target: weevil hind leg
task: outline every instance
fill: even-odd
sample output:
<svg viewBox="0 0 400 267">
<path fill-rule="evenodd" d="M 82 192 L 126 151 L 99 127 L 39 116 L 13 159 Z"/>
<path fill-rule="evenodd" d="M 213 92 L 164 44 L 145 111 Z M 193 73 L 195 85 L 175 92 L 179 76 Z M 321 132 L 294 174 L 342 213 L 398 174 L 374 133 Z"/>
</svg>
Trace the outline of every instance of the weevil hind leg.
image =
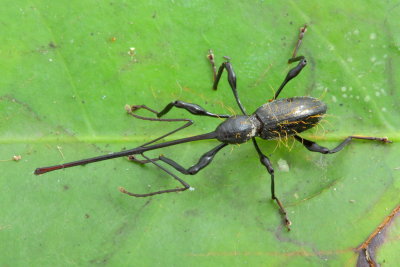
<svg viewBox="0 0 400 267">
<path fill-rule="evenodd" d="M 340 151 L 354 139 L 366 140 L 375 141 L 379 141 L 385 143 L 393 143 L 388 138 L 384 137 L 383 138 L 377 137 L 354 136 L 349 136 L 337 146 L 335 148 L 331 149 L 321 146 L 314 142 L 301 137 L 297 135 L 294 135 L 295 139 L 301 143 L 310 151 L 325 154 L 332 154 Z"/>
<path fill-rule="evenodd" d="M 178 192 L 184 191 L 190 188 L 190 185 L 186 182 L 165 168 L 159 164 L 155 161 L 149 158 L 142 153 L 141 155 L 147 160 L 147 161 L 152 163 L 172 177 L 180 183 L 183 187 L 176 188 L 164 190 L 157 191 L 149 193 L 139 194 L 130 192 L 125 189 L 126 188 L 121 187 L 119 188 L 120 192 L 121 192 L 130 196 L 137 197 L 147 197 L 159 194 Z"/>
</svg>

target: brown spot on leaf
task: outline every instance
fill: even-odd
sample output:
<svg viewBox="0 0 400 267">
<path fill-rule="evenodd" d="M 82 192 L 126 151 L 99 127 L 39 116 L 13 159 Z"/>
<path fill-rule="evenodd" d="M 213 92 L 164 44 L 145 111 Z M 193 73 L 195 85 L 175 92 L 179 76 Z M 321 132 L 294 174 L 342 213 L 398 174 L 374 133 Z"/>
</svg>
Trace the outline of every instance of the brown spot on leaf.
<svg viewBox="0 0 400 267">
<path fill-rule="evenodd" d="M 383 221 L 372 233 L 357 249 L 359 256 L 357 262 L 357 266 L 378 266 L 375 259 L 376 257 L 376 252 L 379 246 L 383 244 L 385 240 L 385 235 L 392 222 L 395 217 L 400 211 L 400 206 L 399 204 Z"/>
</svg>

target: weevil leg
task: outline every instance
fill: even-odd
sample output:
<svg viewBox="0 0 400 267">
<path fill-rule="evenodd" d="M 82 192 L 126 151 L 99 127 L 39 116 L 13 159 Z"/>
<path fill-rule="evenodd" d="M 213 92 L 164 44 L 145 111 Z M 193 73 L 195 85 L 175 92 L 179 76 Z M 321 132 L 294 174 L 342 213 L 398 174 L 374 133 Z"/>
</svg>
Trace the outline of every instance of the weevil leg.
<svg viewBox="0 0 400 267">
<path fill-rule="evenodd" d="M 348 137 L 337 146 L 335 148 L 331 149 L 321 146 L 314 142 L 303 138 L 297 135 L 294 135 L 295 139 L 303 144 L 309 151 L 322 153 L 323 154 L 332 154 L 340 151 L 354 139 L 368 140 L 375 141 L 379 141 L 385 143 L 391 143 L 393 142 L 387 139 L 389 138 L 383 137 L 384 138 L 374 137 L 354 136 L 350 136 Z"/>
<path fill-rule="evenodd" d="M 229 118 L 230 116 L 231 115 L 221 114 L 215 114 L 207 111 L 203 108 L 197 104 L 189 103 L 177 100 L 170 103 L 161 111 L 156 116 L 161 117 L 170 111 L 173 107 L 180 108 L 184 109 L 195 115 L 203 116 L 207 116 L 217 118 Z"/>
<path fill-rule="evenodd" d="M 239 98 L 236 86 L 236 75 L 231 64 L 228 59 L 230 58 L 226 57 L 227 61 L 222 63 L 219 68 L 217 73 L 215 67 L 214 56 L 211 50 L 210 49 L 208 56 L 207 56 L 210 61 L 211 64 L 213 69 L 214 77 L 213 90 L 217 90 L 220 79 L 224 69 L 226 69 L 226 70 L 228 74 L 228 82 L 231 88 L 234 95 L 234 97 L 240 109 L 245 116 L 246 114 L 247 116 L 246 111 Z"/>
<path fill-rule="evenodd" d="M 226 143 L 222 143 L 217 146 L 211 150 L 202 155 L 199 160 L 198 163 L 186 169 L 177 163 L 173 160 L 165 157 L 160 155 L 159 160 L 160 160 L 166 163 L 185 175 L 194 175 L 207 166 L 211 163 L 217 153 L 223 148 L 228 145 Z"/>
<path fill-rule="evenodd" d="M 142 164 L 144 164 L 159 160 L 160 160 L 166 163 L 174 168 L 183 174 L 188 175 L 194 175 L 207 166 L 211 163 L 217 153 L 223 148 L 229 144 L 223 143 L 222 143 L 217 146 L 211 150 L 202 155 L 199 160 L 197 164 L 194 165 L 187 169 L 182 166 L 173 160 L 162 155 L 157 158 L 152 159 L 148 160 L 140 160 L 133 156 L 130 156 L 129 159 L 135 162 Z"/>
<path fill-rule="evenodd" d="M 184 125 L 174 130 L 151 141 L 142 145 L 143 146 L 149 145 L 183 129 L 193 124 L 193 121 L 185 118 L 181 119 L 170 119 L 160 118 L 170 111 L 174 107 L 186 109 L 186 110 L 195 115 L 200 115 L 213 117 L 218 118 L 229 118 L 231 115 L 219 114 L 215 114 L 207 111 L 203 108 L 196 104 L 187 103 L 182 101 L 174 101 L 169 104 L 160 112 L 158 112 L 150 108 L 145 105 L 126 105 L 125 108 L 128 114 L 136 118 L 144 120 L 156 121 L 173 122 L 181 121 L 186 122 Z M 140 109 L 145 109 L 155 114 L 156 114 L 157 118 L 146 117 L 133 113 Z"/>
<path fill-rule="evenodd" d="M 307 60 L 304 58 L 302 58 L 296 67 L 295 67 L 290 70 L 282 83 L 275 94 L 272 100 L 278 99 L 277 98 L 285 86 L 289 81 L 297 76 L 306 65 L 307 64 Z"/>
<path fill-rule="evenodd" d="M 215 64 L 215 60 L 214 60 L 215 58 L 212 50 L 210 49 L 209 48 L 209 52 L 207 56 L 207 57 L 209 60 L 212 68 L 213 74 L 213 81 L 215 81 L 217 76 L 217 73 Z"/>
<path fill-rule="evenodd" d="M 131 106 L 126 104 L 125 108 L 128 114 L 136 118 L 143 120 L 155 121 L 174 122 L 187 122 L 182 126 L 178 127 L 178 128 L 159 137 L 153 140 L 142 145 L 143 146 L 145 146 L 151 144 L 179 131 L 183 129 L 188 127 L 193 124 L 193 121 L 189 119 L 184 118 L 180 119 L 172 119 L 156 118 L 146 117 L 139 115 L 135 114 L 134 111 L 135 111 L 142 108 L 147 110 L 153 113 L 158 114 L 158 112 L 144 105 L 135 105 Z"/>
<path fill-rule="evenodd" d="M 141 155 L 147 160 L 152 163 L 165 172 L 181 183 L 183 187 L 171 189 L 157 191 L 155 192 L 140 194 L 130 192 L 125 189 L 126 188 L 120 187 L 119 189 L 121 192 L 130 196 L 139 197 L 146 197 L 155 195 L 159 194 L 177 192 L 184 191 L 190 188 L 190 185 L 186 182 L 165 168 L 146 156 L 142 153 Z"/>
<path fill-rule="evenodd" d="M 287 83 L 292 79 L 296 77 L 307 64 L 307 61 L 304 56 L 297 56 L 297 53 L 301 45 L 307 27 L 305 24 L 301 29 L 300 27 L 300 32 L 298 40 L 292 56 L 288 61 L 289 64 L 295 62 L 299 61 L 298 65 L 290 70 L 282 83 L 275 94 L 272 100 L 278 99 L 277 98 Z"/>
<path fill-rule="evenodd" d="M 288 61 L 288 63 L 290 63 L 301 60 L 301 59 L 305 57 L 299 56 L 297 56 L 297 53 L 302 43 L 303 38 L 307 30 L 307 25 L 304 25 L 304 26 L 300 28 L 299 37 L 298 35 L 298 40 L 294 49 L 292 57 Z"/>
<path fill-rule="evenodd" d="M 133 162 L 140 164 L 145 164 L 150 163 L 154 161 L 158 161 L 160 159 L 158 158 L 153 158 L 149 160 L 142 160 L 137 158 L 136 155 L 132 155 L 128 156 L 128 159 Z"/>
<path fill-rule="evenodd" d="M 126 109 L 129 114 L 137 118 L 146 120 L 165 121 L 169 121 L 172 119 L 159 119 L 163 116 L 169 112 L 173 107 L 180 108 L 184 109 L 195 115 L 203 116 L 207 116 L 217 118 L 229 118 L 231 115 L 221 114 L 216 114 L 209 112 L 200 106 L 196 104 L 184 102 L 185 101 L 176 100 L 166 105 L 162 110 L 163 111 L 158 112 L 150 108 L 145 105 L 126 105 L 125 109 Z M 136 115 L 133 115 L 133 112 L 143 108 L 155 114 L 158 119 L 154 118 L 149 118 Z M 177 119 L 181 121 L 184 120 L 189 120 L 187 119 Z"/>
<path fill-rule="evenodd" d="M 253 136 L 252 140 L 258 154 L 260 158 L 260 161 L 266 168 L 271 177 L 271 191 L 272 199 L 275 200 L 279 207 L 286 227 L 287 227 L 288 231 L 290 231 L 290 228 L 291 222 L 288 217 L 286 211 L 281 202 L 277 197 L 275 194 L 274 170 L 272 166 L 272 164 L 267 156 L 263 154 L 258 145 L 254 137 Z"/>
<path fill-rule="evenodd" d="M 129 157 L 136 162 L 143 164 L 148 163 L 152 163 L 180 182 L 184 187 L 166 190 L 157 191 L 155 192 L 143 194 L 138 194 L 129 192 L 121 187 L 120 191 L 131 196 L 140 197 L 145 197 L 154 195 L 159 194 L 175 192 L 184 191 L 190 188 L 190 185 L 157 163 L 156 161 L 160 160 L 166 163 L 185 175 L 194 175 L 207 166 L 211 163 L 215 156 L 223 147 L 227 146 L 227 143 L 222 143 L 214 148 L 208 152 L 202 155 L 198 162 L 198 163 L 187 169 L 182 166 L 171 159 L 167 158 L 163 156 L 159 156 L 159 158 L 153 159 L 149 158 L 142 153 L 141 155 L 146 159 L 144 160 L 139 160 L 131 156 Z"/>
</svg>

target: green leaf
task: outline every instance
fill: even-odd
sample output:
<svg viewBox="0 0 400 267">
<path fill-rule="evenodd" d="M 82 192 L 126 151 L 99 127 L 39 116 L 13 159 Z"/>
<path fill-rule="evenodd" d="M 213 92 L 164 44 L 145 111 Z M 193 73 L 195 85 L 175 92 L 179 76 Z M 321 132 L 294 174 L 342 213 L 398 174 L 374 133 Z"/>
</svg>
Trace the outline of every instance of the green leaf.
<svg viewBox="0 0 400 267">
<path fill-rule="evenodd" d="M 252 266 L 353 265 L 358 261 L 355 251 L 399 203 L 399 121 L 400 11 L 396 1 L 375 2 L 371 1 L 293 1 L 278 3 L 263 1 L 174 1 L 169 2 L 129 1 L 104 2 L 94 1 L 67 2 L 61 1 L 5 1 L 0 12 L 2 35 L 0 72 L 0 160 L 9 160 L 15 155 L 22 155 L 21 161 L 2 161 L 0 180 L 3 191 L 0 225 L 1 261 L 3 266 L 118 265 L 141 266 L 204 266 L 247 265 Z M 213 49 L 218 65 L 228 55 L 238 77 L 239 96 L 249 113 L 271 98 L 291 66 L 285 62 L 291 57 L 300 26 L 309 25 L 299 52 L 310 62 L 299 76 L 287 85 L 280 97 L 308 95 L 322 99 L 328 106 L 328 114 L 319 128 L 302 135 L 332 149 L 348 135 L 387 136 L 394 144 L 354 141 L 340 153 L 325 155 L 310 152 L 292 139 L 277 141 L 260 141 L 261 149 L 269 156 L 276 170 L 276 193 L 285 206 L 293 223 L 291 233 L 285 230 L 276 204 L 270 200 L 270 179 L 251 143 L 225 148 L 206 169 L 194 176 L 180 176 L 196 190 L 139 199 L 126 196 L 117 190 L 120 185 L 133 192 L 142 193 L 172 188 L 180 184 L 152 165 L 140 166 L 121 158 L 34 176 L 35 168 L 63 163 L 136 147 L 176 128 L 182 124 L 138 120 L 127 115 L 124 109 L 125 104 L 145 104 L 156 110 L 177 99 L 198 104 L 214 113 L 240 113 L 224 75 L 217 92 L 211 90 L 212 78 L 210 65 L 206 58 L 208 49 Z M 189 168 L 204 153 L 217 145 L 217 141 L 198 141 L 147 153 L 153 157 L 164 154 Z M 165 139 L 170 140 L 213 131 L 222 120 L 192 115 L 179 108 L 168 113 L 167 118 L 189 118 L 195 121 L 194 125 Z M 384 244 L 376 253 L 378 263 L 393 266 L 398 261 L 399 227 L 395 217 Z M 279 169 L 278 162 L 288 164 L 288 173 Z"/>
</svg>

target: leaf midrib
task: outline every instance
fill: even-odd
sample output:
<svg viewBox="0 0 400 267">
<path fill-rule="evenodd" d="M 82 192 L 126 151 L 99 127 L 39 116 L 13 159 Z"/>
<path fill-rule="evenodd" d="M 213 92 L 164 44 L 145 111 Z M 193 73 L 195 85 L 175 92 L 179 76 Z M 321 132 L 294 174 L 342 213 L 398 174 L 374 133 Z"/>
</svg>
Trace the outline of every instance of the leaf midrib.
<svg viewBox="0 0 400 267">
<path fill-rule="evenodd" d="M 129 137 L 107 136 L 95 136 L 97 137 L 89 136 L 63 137 L 58 136 L 42 138 L 8 138 L 0 140 L 0 144 L 27 144 L 25 143 L 34 144 L 57 144 L 62 143 L 66 144 L 81 143 L 114 143 L 118 144 L 123 143 L 141 143 L 147 140 L 149 141 L 157 138 L 159 136 L 138 135 Z M 315 141 L 338 142 L 342 141 L 349 135 L 336 135 L 323 136 L 307 135 L 301 135 L 304 137 Z M 364 134 L 363 136 L 387 137 L 393 142 L 400 142 L 400 134 L 394 133 L 395 134 L 383 135 L 368 135 Z M 168 141 L 175 140 L 188 137 L 189 136 L 193 136 L 198 134 L 192 134 L 188 135 L 179 135 L 169 138 L 165 138 L 161 140 Z M 277 141 L 275 140 L 264 140 L 267 141 Z M 212 143 L 216 140 L 211 140 Z M 211 141 L 209 140 L 203 140 L 206 141 Z"/>
</svg>

